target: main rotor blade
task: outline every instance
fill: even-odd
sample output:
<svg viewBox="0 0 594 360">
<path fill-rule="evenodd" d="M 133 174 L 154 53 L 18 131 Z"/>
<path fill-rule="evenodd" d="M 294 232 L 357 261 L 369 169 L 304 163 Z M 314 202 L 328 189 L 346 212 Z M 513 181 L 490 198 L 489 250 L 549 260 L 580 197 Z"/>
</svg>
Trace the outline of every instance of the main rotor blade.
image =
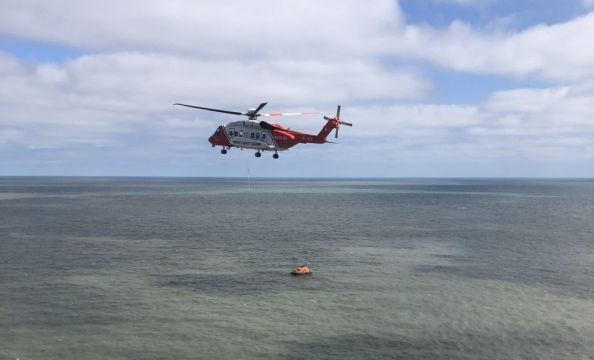
<svg viewBox="0 0 594 360">
<path fill-rule="evenodd" d="M 269 116 L 267 117 L 274 116 L 285 116 L 304 115 L 311 115 L 320 114 L 317 112 L 296 112 L 292 113 L 269 113 L 259 114 L 262 116 Z"/>
<path fill-rule="evenodd" d="M 257 113 L 258 115 L 258 113 L 263 107 L 267 105 L 267 102 L 264 102 L 260 104 L 254 111 L 252 115 L 252 116 L 256 116 Z"/>
<path fill-rule="evenodd" d="M 175 105 L 184 106 L 186 107 L 200 109 L 204 110 L 217 112 L 230 114 L 237 115 L 244 115 L 243 113 L 239 112 L 230 111 L 217 109 L 202 107 L 184 104 L 178 103 L 173 104 Z"/>
</svg>

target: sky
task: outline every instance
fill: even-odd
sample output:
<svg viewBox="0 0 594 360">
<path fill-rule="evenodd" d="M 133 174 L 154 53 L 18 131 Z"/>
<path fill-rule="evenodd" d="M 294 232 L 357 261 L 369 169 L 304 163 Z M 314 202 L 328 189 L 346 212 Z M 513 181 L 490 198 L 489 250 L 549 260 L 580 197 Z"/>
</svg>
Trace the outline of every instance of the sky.
<svg viewBox="0 0 594 360">
<path fill-rule="evenodd" d="M 302 177 L 594 177 L 594 0 L 253 0 L 171 0 L 86 0 L 0 0 L 0 176 L 225 176 Z M 332 116 L 341 103 L 341 118 L 355 125 L 341 128 L 337 144 L 298 145 L 274 160 L 269 152 L 256 159 L 253 151 L 234 149 L 224 156 L 206 141 L 219 124 L 240 120 L 235 116 L 172 106 L 177 102 L 244 112 L 267 100 L 264 111 L 315 111 Z M 321 116 L 283 117 L 279 122 L 293 129 L 317 134 L 325 122 Z"/>
</svg>

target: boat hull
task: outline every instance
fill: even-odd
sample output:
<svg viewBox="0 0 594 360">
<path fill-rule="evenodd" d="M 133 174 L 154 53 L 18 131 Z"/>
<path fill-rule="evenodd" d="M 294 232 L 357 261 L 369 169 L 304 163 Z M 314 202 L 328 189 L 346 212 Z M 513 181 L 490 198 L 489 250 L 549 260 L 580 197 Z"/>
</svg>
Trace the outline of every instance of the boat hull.
<svg viewBox="0 0 594 360">
<path fill-rule="evenodd" d="M 310 272 L 299 272 L 293 271 L 292 270 L 291 275 L 296 276 L 303 276 L 310 275 L 312 274 L 311 270 Z"/>
</svg>

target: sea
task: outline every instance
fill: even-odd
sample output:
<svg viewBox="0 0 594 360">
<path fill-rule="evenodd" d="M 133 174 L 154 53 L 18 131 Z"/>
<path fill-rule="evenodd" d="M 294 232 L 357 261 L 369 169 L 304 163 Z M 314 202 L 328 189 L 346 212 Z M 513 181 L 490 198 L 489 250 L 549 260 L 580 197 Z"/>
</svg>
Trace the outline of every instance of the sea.
<svg viewBox="0 0 594 360">
<path fill-rule="evenodd" d="M 594 359 L 594 180 L 562 179 L 312 179 L 190 178 L 0 177 L 0 359 L 539 359 Z M 301 277 L 290 276 L 291 269 L 308 263 L 313 274 Z"/>
</svg>

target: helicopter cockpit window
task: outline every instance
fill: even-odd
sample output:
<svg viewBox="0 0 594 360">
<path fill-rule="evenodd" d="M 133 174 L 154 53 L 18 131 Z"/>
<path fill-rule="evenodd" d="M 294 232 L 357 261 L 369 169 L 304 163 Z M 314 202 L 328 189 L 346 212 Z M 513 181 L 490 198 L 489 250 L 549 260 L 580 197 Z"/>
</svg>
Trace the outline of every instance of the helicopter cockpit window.
<svg viewBox="0 0 594 360">
<path fill-rule="evenodd" d="M 215 136 L 219 136 L 221 132 L 220 129 L 221 128 L 217 128 L 214 134 Z"/>
</svg>

